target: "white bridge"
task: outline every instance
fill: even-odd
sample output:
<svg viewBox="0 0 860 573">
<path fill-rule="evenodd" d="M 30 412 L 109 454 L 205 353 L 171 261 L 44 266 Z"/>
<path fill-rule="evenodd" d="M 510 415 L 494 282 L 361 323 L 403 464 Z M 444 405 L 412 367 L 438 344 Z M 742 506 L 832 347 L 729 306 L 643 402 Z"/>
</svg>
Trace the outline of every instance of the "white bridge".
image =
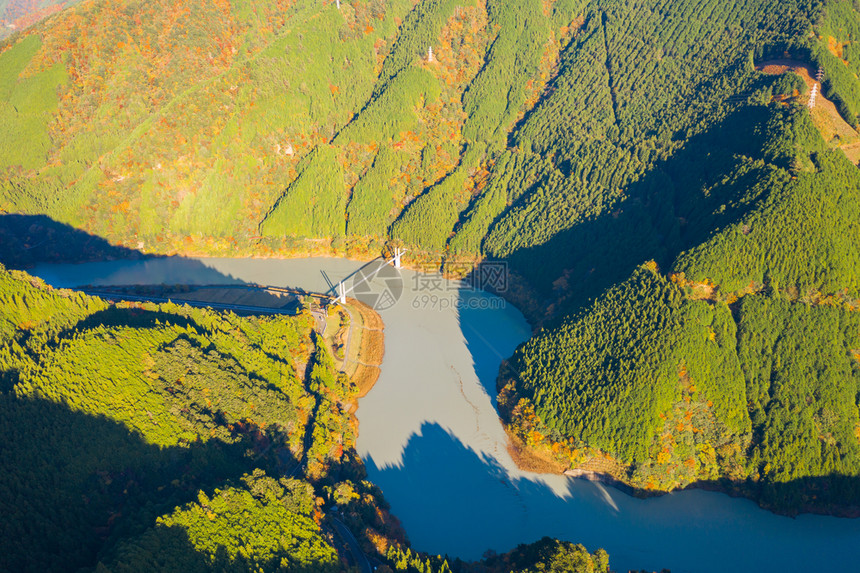
<svg viewBox="0 0 860 573">
<path fill-rule="evenodd" d="M 349 286 L 346 283 L 373 261 L 372 261 L 334 285 L 323 272 L 323 274 L 330 287 L 326 294 L 337 296 L 337 300 L 339 304 L 346 304 L 347 295 L 355 291 L 356 287 L 374 280 L 384 266 L 391 264 L 397 269 L 402 269 L 401 263 L 402 257 L 408 250 L 397 247 L 399 248 L 395 248 L 394 256 L 390 259 L 384 260 L 377 267 L 375 271 Z"/>
</svg>

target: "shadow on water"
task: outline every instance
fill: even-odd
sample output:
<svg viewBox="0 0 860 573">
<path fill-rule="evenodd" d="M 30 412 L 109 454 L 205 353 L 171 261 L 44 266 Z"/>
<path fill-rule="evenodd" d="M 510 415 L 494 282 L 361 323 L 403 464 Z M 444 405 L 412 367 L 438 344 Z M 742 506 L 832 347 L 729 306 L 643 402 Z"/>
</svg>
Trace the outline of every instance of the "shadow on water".
<svg viewBox="0 0 860 573">
<path fill-rule="evenodd" d="M 200 306 L 215 303 L 214 307 L 233 310 L 240 313 L 253 313 L 254 308 L 293 312 L 296 307 L 296 297 L 303 293 L 302 288 L 292 295 L 254 287 L 258 286 L 221 271 L 199 260 L 180 256 L 152 256 L 128 248 L 113 245 L 104 239 L 55 221 L 44 215 L 0 214 L 0 263 L 11 269 L 38 269 L 39 276 L 55 287 L 79 288 L 85 287 L 94 294 L 131 300 L 175 301 Z M 90 263 L 84 266 L 69 263 Z"/>
<path fill-rule="evenodd" d="M 371 456 L 365 460 L 369 476 L 381 489 L 418 550 L 476 560 L 487 550 L 501 552 L 547 535 L 583 544 L 592 551 L 603 546 L 609 553 L 613 570 L 637 569 L 709 572 L 738 571 L 775 572 L 818 569 L 825 562 L 842 571 L 855 567 L 855 548 L 860 529 L 859 521 L 811 515 L 789 518 L 764 511 L 750 501 L 701 490 L 686 491 L 651 499 L 636 499 L 602 484 L 559 476 L 536 476 L 506 471 L 493 457 L 475 452 L 437 424 L 425 424 L 410 439 L 403 453 L 402 464 L 378 467 Z"/>
<path fill-rule="evenodd" d="M 477 453 L 466 447 L 452 434 L 435 423 L 424 423 L 417 434 L 412 436 L 403 452 L 401 465 L 378 468 L 371 455 L 365 459 L 368 475 L 381 488 L 418 549 L 435 553 L 440 552 L 468 559 L 479 557 L 484 550 L 508 547 L 529 540 L 519 537 L 528 517 L 528 511 L 521 499 L 520 484 L 511 481 L 506 470 L 492 456 Z M 548 488 L 545 494 L 556 497 Z"/>
<path fill-rule="evenodd" d="M 369 477 L 380 486 L 417 549 L 433 554 L 440 553 L 465 559 L 477 559 L 488 551 L 504 552 L 521 543 L 532 542 L 546 535 L 585 544 L 592 550 L 611 546 L 614 539 L 629 533 L 610 529 L 624 523 L 619 506 L 628 496 L 599 484 L 552 475 L 549 480 L 539 476 L 510 472 L 492 456 L 476 452 L 462 443 L 454 434 L 433 423 L 426 423 L 410 439 L 404 451 L 401 464 L 378 467 L 371 455 L 365 461 Z M 637 566 L 657 568 L 660 559 L 644 558 Z M 627 566 L 631 562 L 622 555 L 617 562 Z"/>
<path fill-rule="evenodd" d="M 510 303 L 499 297 L 472 288 L 461 288 L 458 292 L 458 318 L 461 331 L 474 364 L 474 372 L 490 399 L 495 409 L 497 394 L 496 383 L 501 362 L 512 355 L 517 346 L 529 338 L 531 334 L 531 329 L 518 310 L 510 308 L 503 312 Z"/>
<path fill-rule="evenodd" d="M 156 255 L 148 255 L 136 250 L 114 245 L 103 238 L 56 221 L 45 215 L 2 214 L 0 218 L 0 263 L 10 269 L 27 269 L 39 264 L 64 264 L 127 261 L 145 265 L 149 261 L 170 261 L 170 265 L 177 269 L 184 269 L 187 274 L 199 277 L 196 284 L 206 284 L 207 280 L 214 284 L 237 284 L 242 282 L 237 279 L 224 275 L 194 259 Z M 159 277 L 154 275 L 150 284 L 160 284 Z"/>
</svg>

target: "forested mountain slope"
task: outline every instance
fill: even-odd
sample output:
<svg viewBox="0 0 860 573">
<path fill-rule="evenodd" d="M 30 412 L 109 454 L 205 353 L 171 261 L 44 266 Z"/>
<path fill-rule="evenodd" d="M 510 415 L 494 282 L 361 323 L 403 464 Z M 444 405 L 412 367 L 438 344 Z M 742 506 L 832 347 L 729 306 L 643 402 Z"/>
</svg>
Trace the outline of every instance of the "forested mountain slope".
<svg viewBox="0 0 860 573">
<path fill-rule="evenodd" d="M 550 448 L 565 464 L 606 470 L 642 488 L 663 489 L 730 476 L 734 486 L 779 506 L 828 508 L 857 502 L 858 393 L 857 382 L 858 181 L 856 169 L 838 149 L 842 142 L 809 117 L 805 83 L 792 76 L 770 76 L 755 70 L 760 62 L 782 58 L 823 72 L 822 92 L 849 126 L 858 127 L 860 55 L 855 46 L 860 16 L 848 0 L 418 0 L 363 0 L 335 2 L 158 0 L 96 0 L 72 7 L 0 43 L 0 208 L 9 212 L 40 213 L 125 246 L 159 253 L 284 254 L 309 251 L 375 253 L 387 243 L 408 246 L 413 260 L 446 263 L 486 258 L 506 260 L 515 278 L 512 296 L 543 330 L 511 359 L 503 405 L 515 430 L 532 446 Z"/>
<path fill-rule="evenodd" d="M 196 570 L 228 567 L 234 570 L 283 567 L 300 570 L 340 571 L 337 553 L 320 527 L 314 485 L 353 456 L 354 431 L 336 401 L 349 397 L 322 346 L 312 343 L 310 317 L 245 318 L 170 305 L 114 305 L 73 292 L 51 290 L 25 274 L 0 268 L 0 451 L 3 461 L 0 496 L 6 509 L 2 527 L 4 543 L 0 566 L 3 571 L 74 571 L 112 560 L 119 541 L 153 527 L 162 540 L 158 558 L 162 568 Z M 128 555 L 122 554 L 110 569 L 128 571 Z M 300 477 L 275 481 L 265 473 Z M 306 464 L 306 473 L 295 472 L 299 464 Z"/>
<path fill-rule="evenodd" d="M 79 5 L 7 40 L 0 49 L 2 207 L 8 211 L 39 212 L 129 246 L 155 250 L 295 250 L 318 244 L 302 238 L 335 240 L 335 247 L 395 239 L 439 256 L 445 252 L 509 258 L 542 291 L 579 257 L 568 236 L 571 230 L 616 210 L 621 202 L 661 183 L 661 163 L 744 103 L 756 86 L 752 59 L 787 50 L 828 70 L 823 92 L 836 99 L 850 124 L 855 124 L 860 95 L 851 71 L 853 49 L 839 50 L 847 65 L 826 49 L 833 34 L 849 44 L 856 14 L 848 3 L 759 0 L 732 3 L 677 0 L 643 2 L 560 0 L 549 2 L 399 0 L 334 3 L 161 1 L 116 0 Z M 548 258 L 543 250 L 569 252 L 550 269 L 529 266 Z M 822 37 L 809 36 L 814 23 Z"/>
<path fill-rule="evenodd" d="M 75 3 L 80 0 L 68 0 L 64 1 L 50 0 L 0 0 L 0 38 L 4 38 L 17 31 L 22 30 L 29 26 L 66 7 Z"/>
<path fill-rule="evenodd" d="M 827 149 L 802 108 L 761 108 L 759 122 L 748 124 L 751 132 L 764 136 L 759 156 L 741 157 L 710 192 L 717 195 L 722 216 L 732 208 L 736 213 L 702 242 L 680 254 L 664 272 L 652 260 L 554 328 L 547 329 L 520 348 L 511 363 L 503 403 L 515 431 L 529 444 L 548 452 L 567 465 L 606 471 L 642 489 L 669 489 L 697 481 L 731 478 L 733 487 L 781 510 L 812 509 L 845 511 L 860 505 L 860 352 L 860 264 L 860 172 L 838 151 Z"/>
</svg>

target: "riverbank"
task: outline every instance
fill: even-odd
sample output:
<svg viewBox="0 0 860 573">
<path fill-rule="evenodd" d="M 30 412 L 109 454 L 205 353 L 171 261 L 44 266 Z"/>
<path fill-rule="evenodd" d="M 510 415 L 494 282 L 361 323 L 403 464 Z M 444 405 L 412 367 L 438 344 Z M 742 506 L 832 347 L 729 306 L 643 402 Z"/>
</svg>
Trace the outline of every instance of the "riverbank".
<svg viewBox="0 0 860 573">
<path fill-rule="evenodd" d="M 356 393 L 349 406 L 350 413 L 354 414 L 358 407 L 358 400 L 366 396 L 378 381 L 385 352 L 384 333 L 384 323 L 378 313 L 367 305 L 353 298 L 347 298 L 347 304 L 341 307 L 349 318 L 345 328 L 339 329 L 330 335 L 329 339 L 335 355 L 338 366 L 346 374 L 356 387 Z"/>
<path fill-rule="evenodd" d="M 733 498 L 750 500 L 762 509 L 779 516 L 794 517 L 805 514 L 843 518 L 860 518 L 860 507 L 848 506 L 823 506 L 812 503 L 816 499 L 815 492 L 828 485 L 810 478 L 808 491 L 802 495 L 810 501 L 788 509 L 763 500 L 762 490 L 768 484 L 751 480 L 734 480 L 725 476 L 710 480 L 700 480 L 669 490 L 642 488 L 627 477 L 632 473 L 630 467 L 598 452 L 582 463 L 566 465 L 552 455 L 553 446 L 536 448 L 526 444 L 509 424 L 502 423 L 509 441 L 508 451 L 519 470 L 545 475 L 562 475 L 572 478 L 605 485 L 638 499 L 656 498 L 683 491 L 693 491 L 698 490 L 723 494 Z"/>
<path fill-rule="evenodd" d="M 532 411 L 522 411 L 523 407 L 500 375 L 500 417 L 508 442 L 508 452 L 519 470 L 545 475 L 563 475 L 567 477 L 605 485 L 638 499 L 656 498 L 683 491 L 699 490 L 723 494 L 733 498 L 747 499 L 762 509 L 779 516 L 794 517 L 804 514 L 844 518 L 860 518 L 860 507 L 841 505 L 823 505 L 818 501 L 817 493 L 831 487 L 827 477 L 805 479 L 803 485 L 772 483 L 741 476 L 720 475 L 712 478 L 701 477 L 693 481 L 670 488 L 643 486 L 632 466 L 624 463 L 601 451 L 586 447 L 577 448 L 567 443 L 554 442 L 546 436 L 546 429 Z M 780 504 L 782 500 L 800 496 L 797 504 Z M 504 362 L 500 372 L 507 372 Z M 508 405 L 513 402 L 518 404 L 512 408 Z"/>
</svg>

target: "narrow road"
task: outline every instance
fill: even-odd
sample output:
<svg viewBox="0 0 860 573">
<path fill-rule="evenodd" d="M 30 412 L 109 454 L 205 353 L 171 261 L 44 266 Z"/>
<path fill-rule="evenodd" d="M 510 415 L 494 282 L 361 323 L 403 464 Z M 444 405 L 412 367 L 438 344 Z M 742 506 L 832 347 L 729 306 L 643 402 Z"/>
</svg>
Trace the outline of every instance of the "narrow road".
<svg viewBox="0 0 860 573">
<path fill-rule="evenodd" d="M 369 561 L 361 549 L 356 539 L 353 535 L 349 528 L 338 519 L 329 514 L 331 520 L 339 535 L 347 542 L 350 553 L 352 554 L 362 573 L 373 573 L 373 569 Z"/>
<path fill-rule="evenodd" d="M 349 361 L 350 342 L 351 343 L 353 329 L 356 327 L 353 314 L 346 305 L 342 305 L 342 307 L 348 314 L 350 322 L 344 347 L 344 357 L 341 369 L 342 372 L 347 373 L 347 365 Z"/>
</svg>

